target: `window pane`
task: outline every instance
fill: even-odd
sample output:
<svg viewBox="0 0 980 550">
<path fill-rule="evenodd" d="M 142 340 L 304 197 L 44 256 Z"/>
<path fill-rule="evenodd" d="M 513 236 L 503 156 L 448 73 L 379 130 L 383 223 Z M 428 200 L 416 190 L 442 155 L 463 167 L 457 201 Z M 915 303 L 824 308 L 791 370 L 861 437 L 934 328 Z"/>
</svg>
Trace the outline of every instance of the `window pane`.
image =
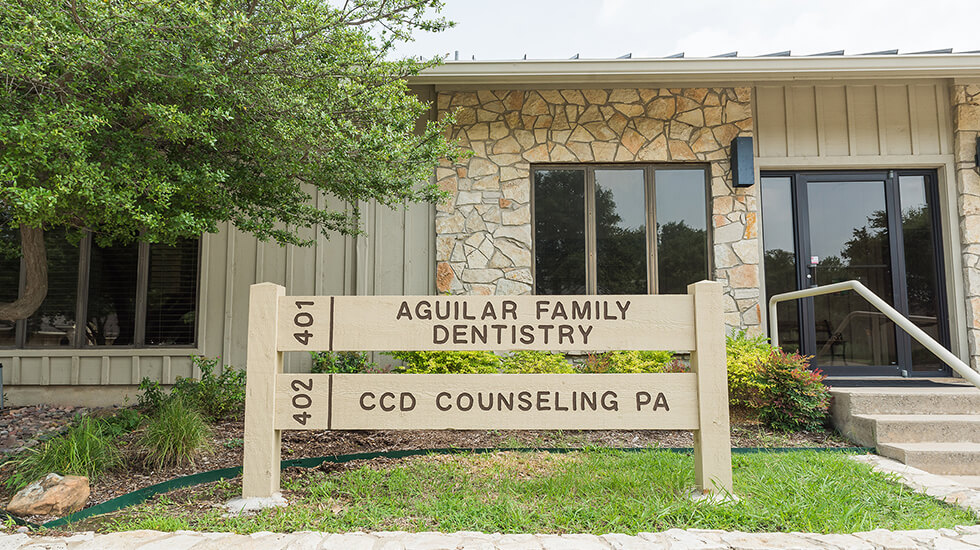
<svg viewBox="0 0 980 550">
<path fill-rule="evenodd" d="M 535 258 L 535 274 L 536 292 L 543 295 L 582 294 L 586 293 L 585 240 L 585 170 L 538 170 L 534 172 Z"/>
<path fill-rule="evenodd" d="M 176 246 L 153 245 L 150 247 L 148 292 L 145 340 L 147 345 L 193 345 L 195 341 L 198 265 L 198 239 L 180 241 Z"/>
<path fill-rule="evenodd" d="M 926 197 L 926 178 L 920 175 L 899 177 L 902 222 L 906 267 L 908 300 L 910 319 L 927 334 L 938 341 L 942 341 L 939 322 L 939 303 L 937 279 L 935 241 L 933 233 L 933 214 Z M 938 358 L 915 340 L 911 340 L 912 370 L 928 371 L 941 369 L 944 365 Z"/>
<path fill-rule="evenodd" d="M 598 294 L 647 294 L 647 257 L 644 170 L 595 170 L 595 187 L 597 286 Z"/>
<path fill-rule="evenodd" d="M 766 177 L 761 179 L 763 236 L 766 291 L 766 305 L 771 296 L 781 293 L 796 290 L 796 262 L 794 238 L 793 211 L 791 193 L 791 177 Z M 798 352 L 800 348 L 800 331 L 798 307 L 798 301 L 793 300 L 777 304 L 779 342 L 782 348 L 788 352 Z"/>
<path fill-rule="evenodd" d="M 708 278 L 707 267 L 707 222 L 706 179 L 704 170 L 657 170 L 655 174 L 655 189 L 657 232 L 658 294 L 686 294 L 688 284 Z"/>
<path fill-rule="evenodd" d="M 92 246 L 89 276 L 89 293 L 87 310 L 86 343 L 90 345 L 132 345 L 134 341 L 139 247 L 137 243 L 107 247 Z"/>
<path fill-rule="evenodd" d="M 20 237 L 19 230 L 5 226 L 0 226 L 0 303 L 10 303 L 17 299 L 19 292 L 20 268 L 20 258 L 15 254 L 19 247 L 19 241 Z M 15 322 L 7 321 L 0 321 L 0 346 L 15 346 Z"/>
<path fill-rule="evenodd" d="M 50 230 L 45 232 L 44 238 L 48 263 L 48 290 L 46 298 L 38 309 L 27 321 L 27 345 L 35 347 L 70 347 L 74 345 L 76 336 L 76 304 L 78 273 L 79 250 L 77 245 L 69 243 L 64 230 Z"/>
</svg>

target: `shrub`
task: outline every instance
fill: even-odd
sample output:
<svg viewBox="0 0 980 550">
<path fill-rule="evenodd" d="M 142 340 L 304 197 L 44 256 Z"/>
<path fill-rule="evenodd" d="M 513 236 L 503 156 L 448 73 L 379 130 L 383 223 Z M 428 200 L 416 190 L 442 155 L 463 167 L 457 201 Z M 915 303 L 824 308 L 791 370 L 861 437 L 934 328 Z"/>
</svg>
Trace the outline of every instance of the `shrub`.
<svg viewBox="0 0 980 550">
<path fill-rule="evenodd" d="M 797 354 L 788 354 L 777 350 L 770 353 L 749 376 L 749 383 L 746 388 L 748 405 L 758 413 L 760 421 L 771 428 L 790 431 L 799 430 L 817 430 L 822 428 L 826 421 L 830 402 L 830 390 L 821 383 L 825 377 L 819 370 L 808 370 L 808 357 Z"/>
<path fill-rule="evenodd" d="M 127 408 L 117 410 L 112 416 L 104 418 L 103 433 L 109 437 L 113 438 L 117 438 L 127 433 L 134 431 L 139 428 L 145 419 L 145 416 L 136 410 Z"/>
<path fill-rule="evenodd" d="M 566 359 L 564 354 L 539 351 L 517 351 L 500 359 L 501 371 L 505 373 L 524 374 L 553 373 L 574 373 L 575 369 Z"/>
<path fill-rule="evenodd" d="M 685 366 L 673 358 L 673 352 L 669 351 L 612 351 L 599 354 L 589 354 L 583 364 L 578 366 L 578 371 L 584 373 L 651 373 L 682 372 L 687 370 Z"/>
<path fill-rule="evenodd" d="M 749 337 L 745 331 L 739 331 L 726 338 L 726 360 L 730 403 L 736 405 L 748 405 L 747 396 L 756 388 L 752 387 L 756 380 L 755 376 L 760 364 L 767 360 L 770 355 L 779 349 L 770 344 L 767 338 L 763 335 Z"/>
<path fill-rule="evenodd" d="M 143 451 L 146 464 L 158 468 L 176 465 L 194 464 L 197 457 L 207 449 L 211 431 L 198 411 L 184 402 L 183 397 L 175 396 L 165 402 L 149 421 L 145 431 L 138 442 Z"/>
<path fill-rule="evenodd" d="M 147 413 L 152 413 L 159 409 L 169 397 L 164 391 L 161 385 L 158 381 L 144 377 L 138 385 L 139 394 L 137 400 L 137 408 Z"/>
<path fill-rule="evenodd" d="M 15 491 L 51 472 L 63 475 L 79 475 L 88 477 L 93 482 L 103 473 L 121 464 L 121 454 L 112 437 L 106 434 L 106 423 L 96 418 L 84 417 L 62 435 L 46 440 L 36 448 L 28 449 L 23 457 L 10 461 L 15 471 L 5 482 L 8 489 Z"/>
<path fill-rule="evenodd" d="M 498 373 L 501 365 L 500 358 L 491 352 L 481 351 L 470 351 L 438 352 L 419 351 L 415 352 L 389 352 L 387 355 L 404 362 L 405 366 L 397 368 L 396 372 L 428 374 L 475 374 Z"/>
<path fill-rule="evenodd" d="M 360 373 L 367 372 L 377 369 L 377 364 L 369 360 L 369 354 L 362 352 L 311 352 L 313 363 L 311 370 L 312 373 Z"/>
<path fill-rule="evenodd" d="M 214 371 L 220 367 L 220 360 L 193 355 L 192 362 L 202 371 L 200 380 L 189 378 L 178 378 L 172 390 L 172 396 L 182 398 L 187 405 L 198 411 L 207 418 L 214 421 L 240 417 L 244 410 L 245 392 L 245 371 L 229 367 L 223 369 L 220 375 L 215 375 Z"/>
</svg>

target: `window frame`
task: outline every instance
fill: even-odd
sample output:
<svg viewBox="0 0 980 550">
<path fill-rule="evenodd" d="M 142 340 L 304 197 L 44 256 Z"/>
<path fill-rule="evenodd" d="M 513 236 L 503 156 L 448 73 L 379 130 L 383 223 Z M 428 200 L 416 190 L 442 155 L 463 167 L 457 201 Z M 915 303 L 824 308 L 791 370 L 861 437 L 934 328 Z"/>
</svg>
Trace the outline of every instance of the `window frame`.
<svg viewBox="0 0 980 550">
<path fill-rule="evenodd" d="M 705 202 L 704 206 L 706 250 L 705 269 L 706 277 L 710 278 L 713 264 L 712 241 L 713 234 L 712 219 L 711 170 L 709 164 L 633 163 L 540 163 L 531 165 L 529 174 L 530 200 L 532 294 L 537 295 L 537 282 L 536 193 L 535 175 L 538 171 L 561 170 L 576 170 L 585 172 L 584 207 L 585 257 L 586 261 L 585 286 L 587 295 L 597 295 L 598 288 L 597 273 L 597 229 L 595 221 L 595 171 L 600 170 L 643 170 L 646 231 L 647 294 L 659 294 L 659 278 L 656 203 L 656 172 L 662 170 L 700 170 L 704 177 Z"/>
<path fill-rule="evenodd" d="M 15 342 L 13 346 L 0 346 L 0 349 L 44 350 L 127 349 L 197 349 L 199 339 L 201 294 L 201 274 L 203 249 L 200 236 L 196 240 L 196 258 L 193 341 L 189 344 L 149 345 L 145 344 L 148 299 L 150 243 L 138 242 L 138 251 L 135 311 L 135 322 L 133 344 L 121 345 L 88 345 L 85 339 L 78 337 L 72 346 L 27 346 L 27 319 L 17 320 L 15 326 Z M 78 274 L 76 284 L 75 318 L 77 323 L 87 321 L 89 301 L 91 256 L 93 244 L 93 234 L 87 233 L 79 243 Z M 23 295 L 26 283 L 26 267 L 21 259 L 18 296 Z"/>
</svg>

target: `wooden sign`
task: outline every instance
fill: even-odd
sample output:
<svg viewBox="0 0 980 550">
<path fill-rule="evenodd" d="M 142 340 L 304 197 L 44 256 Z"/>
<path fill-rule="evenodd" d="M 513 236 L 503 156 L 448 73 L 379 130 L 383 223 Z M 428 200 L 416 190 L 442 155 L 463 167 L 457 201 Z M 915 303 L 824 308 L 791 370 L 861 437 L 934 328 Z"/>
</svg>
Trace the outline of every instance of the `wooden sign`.
<svg viewBox="0 0 980 550">
<path fill-rule="evenodd" d="M 278 492 L 281 430 L 366 429 L 676 429 L 694 431 L 695 476 L 697 487 L 704 492 L 731 492 L 732 482 L 721 284 L 705 281 L 688 286 L 688 295 L 568 296 L 389 296 L 287 297 L 282 286 L 267 283 L 252 285 L 250 294 L 243 480 L 244 497 L 268 497 Z M 667 350 L 691 352 L 691 373 L 647 374 L 408 375 L 404 374 L 283 374 L 282 352 L 291 351 L 519 350 L 523 349 L 564 351 Z"/>
<path fill-rule="evenodd" d="M 693 430 L 698 427 L 696 375 L 688 373 L 666 374 L 534 374 L 522 375 L 492 374 L 453 375 L 357 374 L 284 374 L 277 377 L 275 427 L 280 430 L 445 429 L 494 429 L 517 426 L 523 429 L 648 429 L 654 424 L 659 429 Z"/>
<path fill-rule="evenodd" d="M 277 348 L 282 351 L 323 350 L 385 351 L 454 350 L 579 350 L 602 351 L 630 349 L 640 341 L 648 349 L 694 350 L 694 312 L 691 297 L 683 295 L 638 295 L 624 296 L 602 296 L 382 296 L 283 297 L 279 299 Z"/>
</svg>

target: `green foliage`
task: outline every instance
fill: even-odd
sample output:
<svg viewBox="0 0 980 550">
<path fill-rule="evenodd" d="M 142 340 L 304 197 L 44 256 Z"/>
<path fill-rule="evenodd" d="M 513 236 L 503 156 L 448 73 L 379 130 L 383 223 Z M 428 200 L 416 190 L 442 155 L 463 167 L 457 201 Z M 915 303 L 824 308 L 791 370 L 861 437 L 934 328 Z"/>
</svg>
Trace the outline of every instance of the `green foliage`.
<svg viewBox="0 0 980 550">
<path fill-rule="evenodd" d="M 240 417 L 244 410 L 246 371 L 230 367 L 222 368 L 219 359 L 212 359 L 200 356 L 192 356 L 192 364 L 201 371 L 201 379 L 178 377 L 169 395 L 165 393 L 159 382 L 144 378 L 139 385 L 138 407 L 149 413 L 153 413 L 159 410 L 172 399 L 179 398 L 188 406 L 198 411 L 208 420 L 217 421 Z M 221 374 L 215 375 L 216 369 L 223 369 Z"/>
<path fill-rule="evenodd" d="M 631 351 L 612 351 L 599 354 L 591 354 L 587 356 L 585 361 L 578 368 L 579 372 L 586 373 L 652 373 L 683 372 L 687 370 L 685 366 L 673 358 L 673 351 Z"/>
<path fill-rule="evenodd" d="M 575 373 L 573 365 L 565 358 L 564 354 L 541 351 L 517 351 L 501 358 L 501 371 L 505 373 L 524 374 L 552 373 L 556 374 Z"/>
<path fill-rule="evenodd" d="M 312 373 L 360 373 L 369 372 L 377 369 L 377 364 L 371 361 L 368 354 L 363 352 L 321 352 L 311 352 L 313 362 L 311 370 Z"/>
<path fill-rule="evenodd" d="M 726 357 L 730 404 L 738 405 L 748 405 L 747 401 L 748 395 L 758 389 L 754 385 L 758 383 L 756 375 L 760 364 L 768 359 L 771 354 L 778 349 L 770 344 L 766 335 L 748 336 L 746 331 L 737 331 L 736 333 L 726 338 Z"/>
<path fill-rule="evenodd" d="M 137 442 L 145 454 L 145 461 L 148 465 L 158 468 L 177 465 L 194 465 L 197 457 L 207 450 L 211 431 L 198 411 L 184 402 L 183 398 L 176 396 L 166 401 L 149 421 L 145 431 Z"/>
<path fill-rule="evenodd" d="M 246 371 L 231 367 L 223 368 L 220 375 L 215 375 L 214 370 L 221 368 L 220 360 L 193 355 L 192 362 L 202 371 L 200 380 L 189 378 L 178 378 L 172 390 L 172 396 L 182 398 L 187 405 L 199 411 L 205 418 L 214 421 L 240 417 L 244 411 Z"/>
<path fill-rule="evenodd" d="M 406 373 L 437 374 L 486 374 L 499 372 L 501 364 L 500 358 L 491 352 L 481 351 L 466 351 L 444 352 L 412 351 L 414 352 L 388 352 L 390 356 L 405 363 L 405 366 L 401 367 L 396 371 Z"/>
<path fill-rule="evenodd" d="M 320 209 L 309 198 L 321 191 L 338 198 L 330 204 L 355 205 L 371 199 L 392 207 L 408 201 L 434 201 L 443 195 L 433 183 L 427 183 L 438 158 L 456 156 L 459 150 L 442 135 L 452 117 L 415 128 L 428 106 L 409 92 L 405 79 L 438 61 L 390 60 L 394 47 L 417 31 L 440 31 L 449 24 L 426 15 L 442 6 L 438 0 L 363 0 L 348 4 L 309 0 L 284 3 L 181 0 L 134 2 L 26 0 L 4 4 L 0 14 L 0 75 L 4 83 L 0 91 L 0 204 L 10 226 L 28 226 L 93 231 L 99 245 L 135 240 L 173 243 L 178 238 L 216 231 L 227 220 L 239 229 L 284 244 L 312 244 L 315 235 L 303 229 L 348 233 L 358 232 L 358 208 Z"/>
<path fill-rule="evenodd" d="M 797 354 L 787 354 L 781 351 L 773 351 L 749 377 L 747 400 L 750 407 L 756 410 L 761 421 L 771 428 L 789 431 L 802 430 L 821 430 L 826 421 L 830 402 L 830 393 L 828 388 L 821 383 L 825 376 L 818 370 L 809 370 L 808 358 Z"/>
<path fill-rule="evenodd" d="M 110 438 L 117 438 L 134 431 L 141 426 L 146 417 L 137 410 L 126 408 L 118 410 L 111 416 L 104 419 L 103 433 Z"/>
<path fill-rule="evenodd" d="M 61 435 L 45 441 L 35 448 L 28 449 L 22 457 L 12 460 L 13 473 L 5 482 L 7 488 L 15 491 L 51 472 L 63 475 L 79 475 L 88 477 L 93 483 L 103 473 L 121 464 L 121 455 L 112 437 L 106 433 L 106 423 L 98 418 L 85 417 Z"/>
<path fill-rule="evenodd" d="M 159 381 L 144 377 L 140 382 L 138 386 L 139 393 L 137 399 L 137 407 L 145 412 L 152 413 L 159 409 L 169 397 L 163 388 Z"/>
</svg>

